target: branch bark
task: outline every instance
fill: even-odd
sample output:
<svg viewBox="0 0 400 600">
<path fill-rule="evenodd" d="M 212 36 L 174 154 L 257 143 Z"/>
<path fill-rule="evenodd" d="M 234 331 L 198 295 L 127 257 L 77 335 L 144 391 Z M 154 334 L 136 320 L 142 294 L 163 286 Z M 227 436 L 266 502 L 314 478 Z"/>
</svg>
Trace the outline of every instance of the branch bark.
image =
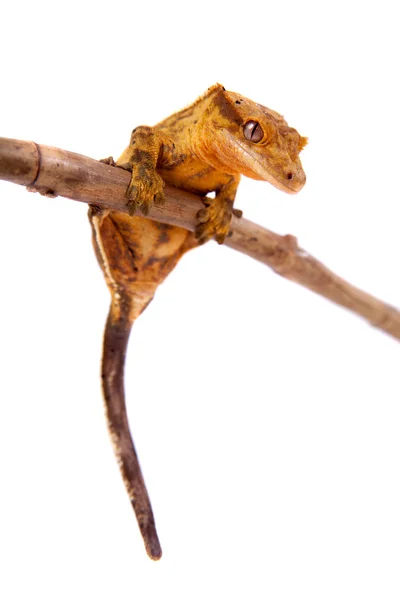
<svg viewBox="0 0 400 600">
<path fill-rule="evenodd" d="M 68 151 L 31 142 L 0 138 L 0 179 L 27 186 L 29 190 L 55 197 L 59 195 L 68 198 L 127 213 L 125 194 L 131 175 L 124 170 L 101 163 L 93 159 Z M 391 306 L 355 287 L 328 269 L 316 259 L 298 246 L 296 238 L 290 235 L 281 236 L 245 219 L 233 217 L 230 233 L 224 244 L 265 264 L 280 275 L 305 287 L 362 317 L 377 328 L 400 340 L 400 312 Z M 200 197 L 166 185 L 167 204 L 162 207 L 152 206 L 148 218 L 194 231 L 197 211 L 204 207 Z"/>
</svg>

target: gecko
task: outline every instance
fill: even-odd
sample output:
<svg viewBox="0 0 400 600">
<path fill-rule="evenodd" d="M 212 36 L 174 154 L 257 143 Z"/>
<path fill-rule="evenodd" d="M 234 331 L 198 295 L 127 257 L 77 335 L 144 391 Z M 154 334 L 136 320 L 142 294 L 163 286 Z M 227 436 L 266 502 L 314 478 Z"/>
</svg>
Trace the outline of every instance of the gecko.
<svg viewBox="0 0 400 600">
<path fill-rule="evenodd" d="M 148 555 L 158 561 L 162 553 L 150 501 L 129 427 L 125 403 L 124 380 L 125 356 L 132 325 L 152 300 L 156 290 L 186 252 L 212 239 L 221 244 L 228 234 L 232 215 L 242 216 L 233 206 L 241 175 L 268 182 L 278 189 L 290 194 L 298 193 L 307 181 L 299 156 L 307 142 L 280 114 L 237 93 L 227 91 L 217 83 L 195 102 L 152 127 L 140 126 L 133 130 L 128 146 L 115 163 L 111 157 L 103 162 L 131 171 L 131 178 L 126 194 L 128 214 L 91 206 L 89 212 L 94 249 L 111 295 L 111 302 L 104 333 L 101 374 L 107 421 L 114 450 Z M 161 205 L 165 202 L 164 183 L 201 195 L 204 206 L 198 213 L 196 231 L 192 233 L 182 228 L 161 223 L 145 218 L 152 203 Z M 215 192 L 215 198 L 206 195 Z"/>
</svg>

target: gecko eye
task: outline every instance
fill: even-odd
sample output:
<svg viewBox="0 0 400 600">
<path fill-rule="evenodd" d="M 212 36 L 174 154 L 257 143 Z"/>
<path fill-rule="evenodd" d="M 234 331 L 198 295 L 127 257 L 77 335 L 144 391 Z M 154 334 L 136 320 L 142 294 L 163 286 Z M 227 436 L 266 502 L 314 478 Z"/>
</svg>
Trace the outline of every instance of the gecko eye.
<svg viewBox="0 0 400 600">
<path fill-rule="evenodd" d="M 244 137 L 249 141 L 256 143 L 260 142 L 264 135 L 263 130 L 258 122 L 250 120 L 244 126 Z"/>
</svg>

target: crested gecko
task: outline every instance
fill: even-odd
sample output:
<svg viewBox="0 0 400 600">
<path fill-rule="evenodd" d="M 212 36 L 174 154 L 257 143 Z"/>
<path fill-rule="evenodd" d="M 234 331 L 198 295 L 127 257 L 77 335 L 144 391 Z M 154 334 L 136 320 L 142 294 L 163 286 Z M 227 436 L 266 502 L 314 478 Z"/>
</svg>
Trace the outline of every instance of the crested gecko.
<svg viewBox="0 0 400 600">
<path fill-rule="evenodd" d="M 130 432 L 126 411 L 124 389 L 124 366 L 126 350 L 132 325 L 151 301 L 158 286 L 172 270 L 185 252 L 213 238 L 221 244 L 228 233 L 232 214 L 240 215 L 233 205 L 241 174 L 254 179 L 265 180 L 286 193 L 294 194 L 301 190 L 306 181 L 299 154 L 308 141 L 289 126 L 281 115 L 236 93 L 226 91 L 222 85 L 216 84 L 191 105 L 152 127 L 140 126 L 133 130 L 129 145 L 115 163 L 111 158 L 105 162 L 130 170 L 131 178 L 127 193 L 128 215 L 92 206 L 89 210 L 95 252 L 111 294 L 111 304 L 104 334 L 101 375 L 108 425 L 115 452 L 131 503 L 135 512 L 148 555 L 156 561 L 162 554 L 150 502 Z M 179 227 L 159 223 L 140 216 L 139 212 L 146 215 L 152 203 L 164 204 L 164 182 L 203 196 L 215 191 L 215 198 L 203 197 L 204 208 L 198 212 L 198 223 L 194 234 Z"/>
</svg>

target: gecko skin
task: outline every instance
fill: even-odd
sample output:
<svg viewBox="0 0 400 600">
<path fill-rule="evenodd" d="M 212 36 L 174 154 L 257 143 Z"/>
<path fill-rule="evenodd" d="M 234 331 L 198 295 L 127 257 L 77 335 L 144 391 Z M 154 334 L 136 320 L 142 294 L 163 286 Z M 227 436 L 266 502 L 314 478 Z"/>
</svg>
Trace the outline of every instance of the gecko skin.
<svg viewBox="0 0 400 600">
<path fill-rule="evenodd" d="M 158 286 L 172 270 L 184 253 L 212 238 L 222 243 L 229 230 L 232 214 L 236 212 L 233 205 L 241 174 L 251 178 L 267 181 L 282 191 L 293 194 L 303 187 L 306 178 L 298 155 L 308 141 L 287 124 L 281 115 L 236 93 L 228 92 L 217 83 L 193 104 L 153 127 L 141 126 L 133 130 L 130 143 L 116 163 L 109 159 L 109 163 L 132 171 L 131 180 L 126 194 L 130 215 L 91 207 L 89 212 L 95 252 L 111 294 L 111 304 L 104 335 L 101 375 L 109 430 L 123 478 L 138 522 L 148 555 L 156 561 L 162 555 L 150 502 L 129 428 L 124 396 L 124 367 L 126 350 L 132 325 L 152 299 Z M 215 198 L 204 198 L 204 209 L 199 211 L 197 228 L 194 234 L 184 229 L 152 221 L 138 215 L 137 208 L 145 215 L 152 203 L 164 202 L 164 183 L 203 195 L 215 191 Z"/>
<path fill-rule="evenodd" d="M 139 127 L 133 130 L 129 145 L 117 163 L 133 172 L 128 190 L 128 206 L 132 215 L 139 206 L 145 214 L 152 202 L 163 204 L 164 198 L 164 182 L 188 191 L 204 195 L 210 192 L 216 192 L 215 199 L 207 201 L 206 208 L 200 212 L 196 235 L 200 243 L 214 237 L 221 244 L 229 229 L 233 205 L 241 174 L 254 179 L 267 181 L 282 191 L 293 194 L 301 190 L 307 180 L 298 155 L 308 140 L 289 127 L 281 115 L 236 93 L 228 92 L 217 83 L 192 105 L 166 119 L 154 127 Z"/>
</svg>

